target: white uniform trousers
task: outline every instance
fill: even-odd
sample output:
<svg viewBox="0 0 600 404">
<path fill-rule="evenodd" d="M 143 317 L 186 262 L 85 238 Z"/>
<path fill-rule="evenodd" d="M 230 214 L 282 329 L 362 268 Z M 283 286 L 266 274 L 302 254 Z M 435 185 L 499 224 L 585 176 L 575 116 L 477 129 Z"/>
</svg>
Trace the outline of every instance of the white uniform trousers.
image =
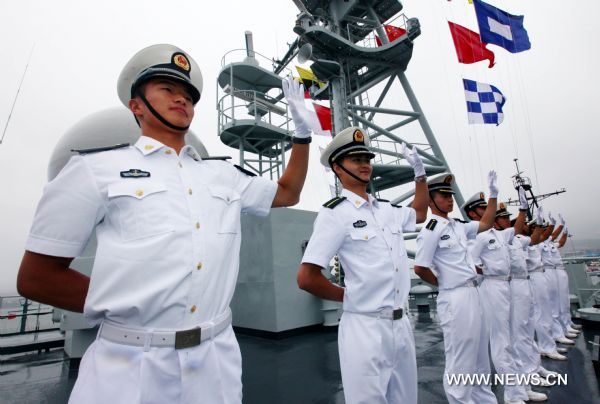
<svg viewBox="0 0 600 404">
<path fill-rule="evenodd" d="M 490 279 L 485 279 L 481 286 L 482 299 L 489 329 L 491 359 L 498 374 L 518 374 L 518 369 L 514 359 L 516 355 L 514 349 L 512 348 L 513 340 L 511 333 L 511 298 L 510 283 L 504 280 Z M 505 400 L 527 400 L 528 396 L 525 387 L 521 385 L 504 385 L 504 396 Z"/>
<path fill-rule="evenodd" d="M 479 288 L 466 286 L 447 290 L 440 290 L 437 300 L 437 310 L 444 338 L 445 356 L 445 372 L 443 381 L 446 396 L 450 404 L 476 404 L 497 403 L 497 400 L 489 385 L 475 385 L 449 384 L 448 376 L 454 374 L 491 374 L 488 351 L 489 343 L 489 336 L 480 297 Z"/>
<path fill-rule="evenodd" d="M 80 364 L 79 375 L 69 400 L 69 404 L 182 404 L 201 403 L 240 404 L 242 400 L 241 365 L 241 354 L 232 327 L 228 326 L 224 331 L 194 347 L 178 350 L 168 347 L 150 347 L 146 352 L 143 347 L 125 345 L 98 338 L 93 342 L 85 353 Z"/>
<path fill-rule="evenodd" d="M 565 337 L 563 328 L 560 322 L 560 300 L 558 291 L 558 287 L 557 270 L 553 268 L 546 268 L 545 274 L 548 283 L 548 287 L 552 322 L 551 323 L 551 335 L 554 340 Z"/>
<path fill-rule="evenodd" d="M 560 303 L 559 312 L 559 319 L 563 330 L 566 334 L 568 328 L 570 327 L 572 323 L 571 319 L 569 289 L 569 278 L 566 270 L 561 269 L 557 269 L 556 273 L 558 284 L 558 291 Z"/>
<path fill-rule="evenodd" d="M 537 339 L 537 343 L 540 353 L 551 353 L 556 351 L 556 344 L 552 336 L 552 321 L 551 304 L 549 294 L 548 280 L 544 273 L 540 272 L 532 272 L 530 281 L 534 299 L 534 317 L 533 322 L 535 329 Z"/>
<path fill-rule="evenodd" d="M 516 355 L 514 359 L 517 366 L 517 370 L 522 374 L 529 374 L 537 371 L 541 363 L 539 351 L 537 345 L 534 340 L 533 307 L 533 299 L 530 284 L 531 281 L 526 279 L 513 279 L 510 283 L 511 297 L 511 329 L 513 340 L 514 351 Z"/>
<path fill-rule="evenodd" d="M 344 394 L 346 404 L 416 404 L 418 392 L 416 358 L 414 339 L 410 323 L 406 315 L 397 320 L 376 318 L 361 314 L 344 312 L 339 325 L 338 340 L 338 345 Z"/>
</svg>

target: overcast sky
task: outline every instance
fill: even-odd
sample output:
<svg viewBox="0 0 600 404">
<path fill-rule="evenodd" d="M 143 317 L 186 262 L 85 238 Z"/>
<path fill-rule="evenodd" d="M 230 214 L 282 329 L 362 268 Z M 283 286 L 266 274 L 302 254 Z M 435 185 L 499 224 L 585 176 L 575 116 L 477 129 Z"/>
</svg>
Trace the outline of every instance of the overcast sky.
<svg viewBox="0 0 600 404">
<path fill-rule="evenodd" d="M 225 147 L 217 137 L 216 80 L 223 55 L 229 50 L 244 47 L 244 30 L 254 31 L 255 50 L 268 56 L 282 56 L 295 37 L 292 29 L 297 11 L 291 0 L 235 1 L 113 1 L 95 2 L 52 0 L 0 1 L 0 129 L 4 128 L 31 49 L 32 57 L 4 141 L 0 146 L 0 183 L 3 187 L 0 202 L 0 295 L 14 292 L 15 277 L 34 210 L 45 182 L 48 160 L 57 141 L 70 127 L 87 115 L 119 105 L 116 90 L 116 79 L 124 63 L 139 49 L 155 43 L 172 43 L 189 52 L 202 68 L 205 83 L 192 128 L 213 155 L 237 155 L 237 151 Z M 533 180 L 536 193 L 546 193 L 565 187 L 568 193 L 544 201 L 545 211 L 562 212 L 568 221 L 571 232 L 582 238 L 600 238 L 599 219 L 585 204 L 600 199 L 600 187 L 594 186 L 599 144 L 597 119 L 600 115 L 599 84 L 600 59 L 595 42 L 600 5 L 596 0 L 560 1 L 489 0 L 495 5 L 515 14 L 523 14 L 533 49 L 514 55 L 492 44 L 488 47 L 496 53 L 497 66 L 489 70 L 485 61 L 471 66 L 458 64 L 447 24 L 447 19 L 477 31 L 473 7 L 465 0 L 405 0 L 403 12 L 409 17 L 416 17 L 421 21 L 422 35 L 416 39 L 413 57 L 407 75 L 466 198 L 485 186 L 485 173 L 492 168 L 498 170 L 502 197 L 516 196 L 509 177 L 514 174 L 513 158 L 518 157 L 522 167 Z M 507 97 L 504 123 L 497 127 L 468 125 L 461 77 L 490 83 L 498 87 Z M 300 208 L 314 209 L 329 197 L 323 188 L 312 183 L 303 192 Z M 321 177 L 322 169 L 313 163 L 308 176 Z M 402 96 L 398 92 L 398 105 L 402 104 Z"/>
</svg>

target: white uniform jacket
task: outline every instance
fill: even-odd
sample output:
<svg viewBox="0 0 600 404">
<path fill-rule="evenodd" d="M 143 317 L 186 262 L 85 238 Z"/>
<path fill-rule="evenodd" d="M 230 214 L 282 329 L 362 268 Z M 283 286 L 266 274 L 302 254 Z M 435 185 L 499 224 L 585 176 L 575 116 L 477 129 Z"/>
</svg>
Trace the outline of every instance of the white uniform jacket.
<svg viewBox="0 0 600 404">
<path fill-rule="evenodd" d="M 322 207 L 315 222 L 313 232 L 302 260 L 303 263 L 309 263 L 327 268 L 331 259 L 337 253 L 345 274 L 345 289 L 343 307 L 345 311 L 360 313 L 375 312 L 383 308 L 401 308 L 407 299 L 410 288 L 410 276 L 403 234 L 415 230 L 416 216 L 414 209 L 406 207 L 396 207 L 387 202 L 378 201 L 369 195 L 369 202 L 348 190 L 343 190 L 341 196 L 345 198 L 334 208 Z"/>
<path fill-rule="evenodd" d="M 227 311 L 235 287 L 239 265 L 240 231 L 240 213 L 249 213 L 265 216 L 269 212 L 277 187 L 277 183 L 242 173 L 228 162 L 211 160 L 203 161 L 192 146 L 185 146 L 178 155 L 174 150 L 151 138 L 142 136 L 134 146 L 72 157 L 56 178 L 47 185 L 37 209 L 26 247 L 28 251 L 60 257 L 78 257 L 95 230 L 98 242 L 89 290 L 84 311 L 91 323 L 99 323 L 104 319 L 135 328 L 152 328 L 185 329 L 210 320 Z"/>
<path fill-rule="evenodd" d="M 465 223 L 456 219 L 446 219 L 436 215 L 432 215 L 428 223 L 420 232 L 417 238 L 417 251 L 415 261 L 415 265 L 434 269 L 437 274 L 439 289 L 452 289 L 463 285 L 477 276 L 474 262 L 469 252 L 467 240 L 476 238 L 480 223 L 476 221 Z"/>
</svg>

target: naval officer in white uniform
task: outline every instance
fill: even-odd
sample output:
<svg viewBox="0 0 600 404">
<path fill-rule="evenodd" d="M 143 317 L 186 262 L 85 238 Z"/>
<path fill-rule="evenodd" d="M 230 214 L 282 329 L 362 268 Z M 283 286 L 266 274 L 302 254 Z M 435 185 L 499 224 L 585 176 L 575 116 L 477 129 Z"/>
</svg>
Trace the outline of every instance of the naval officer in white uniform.
<svg viewBox="0 0 600 404">
<path fill-rule="evenodd" d="M 443 174 L 434 178 L 429 181 L 431 218 L 427 224 L 420 232 L 417 238 L 417 250 L 414 269 L 416 274 L 424 280 L 439 287 L 439 294 L 437 300 L 437 308 L 444 337 L 445 355 L 445 372 L 443 381 L 447 399 L 451 404 L 462 403 L 478 404 L 498 402 L 489 385 L 466 385 L 449 382 L 452 375 L 467 374 L 490 374 L 490 367 L 488 351 L 489 343 L 488 333 L 479 290 L 479 281 L 474 263 L 468 251 L 467 240 L 475 238 L 478 233 L 490 229 L 494 220 L 498 191 L 495 172 L 491 171 L 488 176 L 490 197 L 481 221 L 472 221 L 468 223 L 447 217 L 453 209 L 453 175 Z"/>
<path fill-rule="evenodd" d="M 525 226 L 525 218 L 529 209 L 524 189 L 520 186 L 519 191 L 520 208 L 517 219 L 510 221 L 510 213 L 506 207 L 501 207 L 497 212 L 495 224 L 495 228 L 502 232 L 513 231 L 514 236 L 508 246 L 510 265 L 510 280 L 509 284 L 510 294 L 509 336 L 511 348 L 509 352 L 512 356 L 517 373 L 522 374 L 528 374 L 542 370 L 539 366 L 540 356 L 533 338 L 531 316 L 533 308 L 529 273 L 528 275 L 526 259 L 527 254 L 526 249 L 531 243 L 536 244 L 539 240 L 539 231 L 534 240 L 522 234 Z M 545 394 L 533 391 L 530 385 L 524 384 L 529 401 L 544 401 L 548 398 Z"/>
<path fill-rule="evenodd" d="M 541 364 L 541 351 L 542 347 L 555 359 L 567 358 L 558 352 L 554 341 L 551 337 L 549 325 L 537 324 L 541 319 L 538 306 L 541 299 L 547 300 L 546 284 L 538 246 L 542 239 L 542 228 L 543 220 L 541 207 L 536 212 L 535 219 L 524 225 L 523 234 L 515 236 L 522 240 L 523 250 L 528 279 L 529 297 L 530 304 L 528 318 L 522 317 L 520 321 L 520 327 L 522 331 L 522 342 L 516 347 L 522 367 L 523 373 L 537 373 L 544 378 L 557 373 L 545 369 Z M 514 310 L 518 312 L 515 317 L 524 316 L 526 309 L 516 301 L 525 297 L 528 292 L 517 286 L 521 293 L 516 296 L 514 294 L 515 288 L 512 287 L 516 283 L 512 283 L 510 288 L 517 300 L 513 299 Z M 540 379 L 542 386 L 549 386 L 548 382 L 544 379 Z M 535 339 L 537 329 L 537 342 Z"/>
<path fill-rule="evenodd" d="M 572 338 L 581 332 L 577 329 L 573 328 L 573 324 L 571 319 L 570 302 L 569 278 L 559 250 L 564 247 L 568 238 L 568 230 L 565 222 L 561 214 L 558 214 L 559 218 L 559 223 L 563 225 L 563 229 L 555 244 L 556 249 L 552 250 L 552 254 L 555 264 L 558 289 L 559 303 L 559 321 L 566 336 Z"/>
<path fill-rule="evenodd" d="M 504 375 L 518 373 L 512 346 L 511 329 L 511 292 L 510 285 L 511 275 L 510 254 L 509 250 L 515 234 L 515 229 L 509 226 L 509 228 L 503 229 L 492 228 L 477 234 L 470 252 L 475 263 L 482 268 L 484 280 L 480 288 L 482 300 L 489 330 L 491 358 L 497 373 Z M 528 399 L 527 391 L 524 386 L 515 384 L 511 385 L 506 384 L 504 388 L 504 403 L 519 403 Z M 466 205 L 464 208 L 473 220 L 481 219 L 484 208 L 480 206 L 470 211 Z M 507 213 L 505 205 L 501 203 L 496 215 Z M 520 216 L 517 224 L 519 228 L 523 225 L 525 217 L 525 211 Z"/>
<path fill-rule="evenodd" d="M 537 343 L 540 355 L 556 360 L 567 360 L 566 356 L 561 354 L 567 352 L 566 348 L 558 347 L 552 336 L 552 318 L 549 285 L 542 259 L 542 245 L 550 235 L 551 231 L 544 223 L 543 216 L 543 209 L 539 206 L 536 216 L 536 221 L 529 223 L 530 232 L 540 232 L 539 244 L 527 246 L 527 264 L 530 277 L 534 304 L 533 319 Z M 537 371 L 544 377 L 549 375 L 542 367 L 542 371 Z"/>
<path fill-rule="evenodd" d="M 403 237 L 403 233 L 415 231 L 415 226 L 426 219 L 428 195 L 424 166 L 415 149 L 409 151 L 403 144 L 403 154 L 415 171 L 415 197 L 411 207 L 401 207 L 367 194 L 367 187 L 372 171 L 370 160 L 374 155 L 369 148 L 369 136 L 358 127 L 350 127 L 337 134 L 322 154 L 321 163 L 332 168 L 343 186 L 341 195 L 325 203 L 319 212 L 298 273 L 299 287 L 323 299 L 343 301 L 343 312 L 339 327 L 338 341 L 344 397 L 347 404 L 417 403 L 417 375 L 414 339 L 409 321 L 404 310 L 410 287 L 408 260 Z M 345 275 L 345 288 L 334 285 L 322 275 L 321 270 L 328 267 L 330 260 L 337 254 Z"/>
<path fill-rule="evenodd" d="M 563 229 L 564 223 L 560 222 L 557 224 L 556 220 L 550 212 L 548 216 L 550 223 L 550 227 L 545 231 L 552 234 L 541 245 L 541 255 L 548 287 L 550 304 L 551 324 L 551 334 L 555 341 L 564 345 L 572 346 L 576 343 L 569 338 L 575 338 L 577 335 L 569 333 L 563 327 L 560 320 L 560 309 L 559 282 L 557 272 L 561 269 L 557 269 L 559 264 L 556 257 L 558 250 L 558 244 L 554 241 L 557 240 Z M 561 259 L 560 265 L 563 264 Z"/>
<path fill-rule="evenodd" d="M 203 160 L 192 146 L 184 145 L 184 136 L 190 126 L 202 89 L 202 77 L 199 67 L 187 53 L 173 45 L 154 45 L 140 51 L 126 64 L 119 78 L 118 91 L 121 100 L 132 112 L 141 129 L 141 138 L 132 146 L 92 151 L 72 158 L 56 178 L 46 186 L 34 218 L 18 277 L 18 290 L 23 296 L 72 311 L 84 312 L 89 321 L 100 326 L 98 336 L 85 353 L 70 399 L 71 403 L 113 404 L 154 403 L 241 403 L 242 395 L 240 351 L 231 326 L 230 302 L 236 285 L 239 263 L 241 212 L 266 216 L 272 207 L 293 205 L 298 201 L 307 171 L 310 130 L 306 123 L 303 91 L 300 85 L 289 81 L 283 83 L 296 128 L 291 156 L 285 172 L 277 183 L 247 173 L 224 161 Z M 91 278 L 68 268 L 73 258 L 80 255 L 95 230 L 98 243 Z"/>
</svg>

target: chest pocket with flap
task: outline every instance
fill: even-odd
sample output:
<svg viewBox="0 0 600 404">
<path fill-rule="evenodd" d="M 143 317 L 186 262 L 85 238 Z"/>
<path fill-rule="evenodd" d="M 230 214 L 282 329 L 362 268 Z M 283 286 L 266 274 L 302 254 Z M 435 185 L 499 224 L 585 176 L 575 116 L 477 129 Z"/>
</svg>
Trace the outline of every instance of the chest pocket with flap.
<svg viewBox="0 0 600 404">
<path fill-rule="evenodd" d="M 449 234 L 445 234 L 440 236 L 440 240 L 438 244 L 439 248 L 446 249 L 451 249 L 455 247 L 459 244 L 459 241 L 456 237 Z"/>
<path fill-rule="evenodd" d="M 227 187 L 215 185 L 210 185 L 207 187 L 211 197 L 211 205 L 210 210 L 211 220 L 216 220 L 216 225 L 217 233 L 238 233 L 240 229 L 240 224 L 241 204 L 240 195 L 232 189 Z"/>
<path fill-rule="evenodd" d="M 168 202 L 168 193 L 167 188 L 162 182 L 141 180 L 136 180 L 119 181 L 108 185 L 109 211 L 116 209 L 121 236 L 124 241 L 129 241 L 171 232 L 175 229 L 170 218 L 170 208 Z"/>
<path fill-rule="evenodd" d="M 495 239 L 491 239 L 487 241 L 487 249 L 492 250 L 494 250 L 498 249 L 502 247 L 498 240 Z M 492 242 L 489 241 L 494 241 Z"/>
<path fill-rule="evenodd" d="M 350 231 L 350 238 L 354 241 L 360 241 L 367 242 L 377 236 L 377 234 L 374 229 L 354 229 Z"/>
</svg>

